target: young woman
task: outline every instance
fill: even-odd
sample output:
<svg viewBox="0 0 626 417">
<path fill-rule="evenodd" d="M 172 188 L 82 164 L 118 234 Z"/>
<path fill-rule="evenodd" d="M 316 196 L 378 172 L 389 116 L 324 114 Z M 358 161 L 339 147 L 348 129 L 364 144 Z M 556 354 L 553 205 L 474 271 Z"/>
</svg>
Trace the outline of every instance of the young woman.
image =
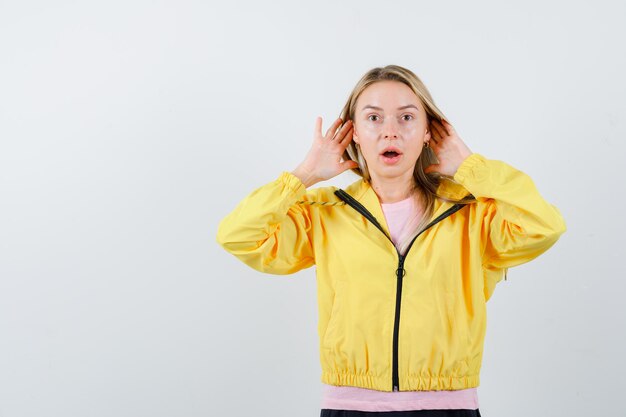
<svg viewBox="0 0 626 417">
<path fill-rule="evenodd" d="M 313 146 L 299 166 L 249 194 L 219 225 L 217 239 L 223 248 L 260 272 L 286 275 L 315 265 L 318 289 L 320 358 L 323 388 L 321 416 L 479 416 L 477 393 L 486 325 L 486 303 L 508 268 L 530 261 L 551 247 L 567 229 L 558 209 L 543 199 L 529 176 L 507 164 L 472 152 L 435 104 L 428 90 L 417 76 L 406 68 L 392 65 L 367 71 L 352 92 L 338 120 L 322 135 L 322 119 L 317 117 Z M 318 182 L 329 179 L 349 169 L 362 178 L 342 190 L 335 187 L 309 188 Z"/>
</svg>

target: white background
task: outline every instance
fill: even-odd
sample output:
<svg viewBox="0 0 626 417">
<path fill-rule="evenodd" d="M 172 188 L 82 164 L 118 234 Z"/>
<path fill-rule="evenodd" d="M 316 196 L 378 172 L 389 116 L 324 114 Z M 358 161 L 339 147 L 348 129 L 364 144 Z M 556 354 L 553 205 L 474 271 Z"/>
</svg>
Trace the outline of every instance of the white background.
<svg viewBox="0 0 626 417">
<path fill-rule="evenodd" d="M 488 303 L 489 318 L 479 393 L 480 410 L 484 417 L 622 415 L 626 349 L 624 184 L 626 64 L 624 49 L 626 7 L 622 1 L 530 1 L 520 2 L 310 1 L 212 3 L 205 1 L 0 2 L 0 416 L 319 416 L 321 383 L 318 353 L 315 268 L 289 276 L 262 275 L 219 248 L 215 238 L 218 223 L 249 191 L 296 167 L 310 147 L 316 116 L 323 116 L 325 130 L 336 116 L 359 78 L 372 67 L 396 64 L 411 69 L 424 81 L 440 107 L 472 151 L 506 162 L 530 175 L 545 198 L 560 209 L 569 228 L 553 248 L 532 262 L 511 269 Z M 343 187 L 357 178 L 346 172 L 329 183 Z"/>
</svg>

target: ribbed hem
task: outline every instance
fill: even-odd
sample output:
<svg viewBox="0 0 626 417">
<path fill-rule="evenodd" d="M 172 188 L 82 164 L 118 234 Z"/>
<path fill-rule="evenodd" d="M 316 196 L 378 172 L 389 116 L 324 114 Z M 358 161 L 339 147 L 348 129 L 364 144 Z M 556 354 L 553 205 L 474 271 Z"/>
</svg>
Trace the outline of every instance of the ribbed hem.
<svg viewBox="0 0 626 417">
<path fill-rule="evenodd" d="M 476 387 L 478 387 L 480 382 L 479 375 L 468 375 L 460 377 L 444 376 L 420 377 L 407 377 L 400 380 L 400 388 L 407 391 L 407 386 L 410 387 L 409 390 L 427 391 L 434 390 L 458 390 Z"/>
<path fill-rule="evenodd" d="M 456 172 L 453 177 L 455 181 L 462 184 L 469 179 L 480 179 L 477 177 L 482 177 L 481 172 L 475 172 L 481 168 L 485 167 L 486 163 L 486 158 L 482 155 L 477 153 L 473 153 L 464 160 L 458 168 Z"/>
<path fill-rule="evenodd" d="M 478 387 L 480 382 L 479 375 L 467 375 L 469 376 L 455 377 L 438 376 L 426 377 L 405 377 L 400 380 L 400 387 L 402 391 L 420 391 L 443 390 L 457 390 Z M 357 375 L 349 373 L 338 373 L 322 371 L 321 382 L 331 385 L 344 386 L 351 386 L 377 390 L 381 391 L 392 392 L 391 381 L 391 376 L 383 376 Z"/>
<path fill-rule="evenodd" d="M 361 374 L 357 375 L 349 373 L 341 373 L 322 371 L 321 382 L 331 385 L 344 386 L 352 386 L 383 391 L 391 391 L 391 375 L 382 377 L 373 376 Z"/>
</svg>

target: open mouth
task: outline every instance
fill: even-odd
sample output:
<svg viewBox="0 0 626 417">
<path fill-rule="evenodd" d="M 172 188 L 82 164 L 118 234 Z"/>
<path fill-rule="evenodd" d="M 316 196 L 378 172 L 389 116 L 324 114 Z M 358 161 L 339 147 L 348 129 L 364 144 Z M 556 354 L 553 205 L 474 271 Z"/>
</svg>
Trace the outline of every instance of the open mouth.
<svg viewBox="0 0 626 417">
<path fill-rule="evenodd" d="M 391 147 L 385 150 L 381 154 L 382 159 L 384 163 L 389 164 L 394 164 L 400 160 L 402 155 L 402 154 L 399 149 Z"/>
</svg>

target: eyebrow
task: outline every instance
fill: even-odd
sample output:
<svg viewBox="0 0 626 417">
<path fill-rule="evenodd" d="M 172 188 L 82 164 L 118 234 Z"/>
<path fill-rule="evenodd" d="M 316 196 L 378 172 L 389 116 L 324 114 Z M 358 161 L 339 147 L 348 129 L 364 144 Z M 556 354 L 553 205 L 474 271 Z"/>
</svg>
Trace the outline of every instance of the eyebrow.
<svg viewBox="0 0 626 417">
<path fill-rule="evenodd" d="M 367 109 L 370 109 L 382 111 L 383 110 L 382 108 L 370 105 L 367 105 L 363 107 L 361 111 L 363 111 Z M 403 106 L 402 106 L 397 109 L 400 110 L 401 110 L 409 108 L 413 108 L 419 111 L 419 108 L 412 104 L 407 105 Z"/>
</svg>

